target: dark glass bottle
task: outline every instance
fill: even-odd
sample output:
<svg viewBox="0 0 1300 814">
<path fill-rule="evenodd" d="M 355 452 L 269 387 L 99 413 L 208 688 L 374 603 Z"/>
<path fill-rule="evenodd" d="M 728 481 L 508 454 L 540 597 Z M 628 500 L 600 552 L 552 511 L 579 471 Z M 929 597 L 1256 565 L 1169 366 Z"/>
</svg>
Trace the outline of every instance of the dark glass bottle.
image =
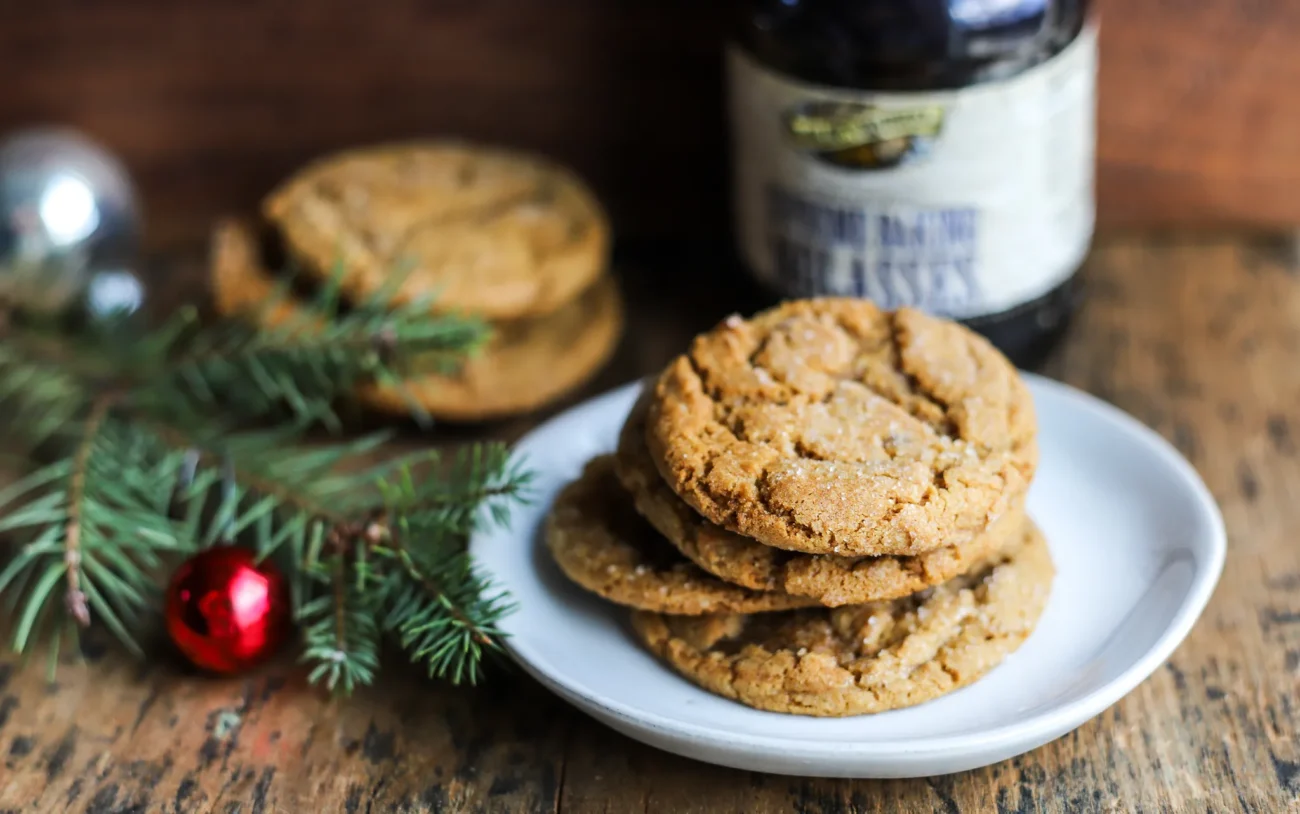
<svg viewBox="0 0 1300 814">
<path fill-rule="evenodd" d="M 870 297 L 888 308 L 909 305 L 964 321 L 984 334 L 1020 363 L 1031 364 L 1058 339 L 1076 304 L 1076 273 L 1090 245 L 1093 227 L 1096 35 L 1086 0 L 747 0 L 741 4 L 728 59 L 737 248 L 743 266 L 777 296 L 845 295 Z"/>
</svg>

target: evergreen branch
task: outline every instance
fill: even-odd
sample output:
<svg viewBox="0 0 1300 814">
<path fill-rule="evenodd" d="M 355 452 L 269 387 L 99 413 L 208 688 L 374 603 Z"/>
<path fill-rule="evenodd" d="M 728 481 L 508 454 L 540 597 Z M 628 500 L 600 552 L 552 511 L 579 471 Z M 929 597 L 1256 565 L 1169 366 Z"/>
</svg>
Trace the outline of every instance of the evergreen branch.
<svg viewBox="0 0 1300 814">
<path fill-rule="evenodd" d="M 482 652 L 498 648 L 496 623 L 507 608 L 497 597 L 484 602 L 480 596 L 489 587 L 471 571 L 463 546 L 479 509 L 493 503 L 489 516 L 500 518 L 498 502 L 522 497 L 530 478 L 511 462 L 503 445 L 474 445 L 459 452 L 447 467 L 433 452 L 406 456 L 364 470 L 348 466 L 349 461 L 374 449 L 381 436 L 314 449 L 284 445 L 288 432 L 276 435 L 277 444 L 263 443 L 264 432 L 215 437 L 204 433 L 187 434 L 184 428 L 154 427 L 173 447 L 200 452 L 196 488 L 203 495 L 213 490 L 215 461 L 227 460 L 240 492 L 217 507 L 214 523 L 256 530 L 256 548 L 265 555 L 294 540 L 293 563 L 309 572 L 307 583 L 295 589 L 304 635 L 303 661 L 313 664 L 312 679 L 346 691 L 372 679 L 374 652 L 370 645 L 379 632 L 375 614 L 384 614 L 382 629 L 395 633 L 414 660 L 425 664 L 432 675 L 457 681 L 478 679 Z M 394 591 L 405 592 L 399 610 L 387 603 Z M 388 575 L 373 578 L 376 566 Z"/>
<path fill-rule="evenodd" d="M 0 333 L 0 408 L 7 431 L 7 444 L 28 452 L 57 437 L 71 437 L 77 429 L 76 416 L 84 412 L 92 398 L 93 386 L 86 386 L 91 374 L 87 369 L 82 376 L 64 366 L 65 362 L 57 358 L 50 344 L 34 341 L 9 329 Z"/>
<path fill-rule="evenodd" d="M 336 397 L 350 393 L 362 380 L 391 380 L 412 369 L 418 359 L 442 369 L 453 367 L 484 344 L 490 331 L 481 319 L 447 315 L 431 318 L 427 301 L 389 308 L 376 299 L 347 310 L 340 310 L 329 286 L 314 300 L 306 303 L 297 317 L 271 327 L 236 321 L 183 341 L 181 350 L 170 353 L 161 371 L 152 374 L 139 398 L 155 405 L 189 404 L 202 410 L 232 406 L 245 416 L 261 418 L 286 408 L 297 420 L 319 421 L 336 430 L 339 422 L 331 406 Z"/>
<path fill-rule="evenodd" d="M 81 627 L 88 627 L 90 619 L 86 595 L 80 588 L 81 562 L 82 501 L 84 497 L 88 462 L 97 435 L 107 415 L 113 401 L 113 395 L 105 394 L 96 398 L 84 426 L 83 437 L 75 454 L 68 490 L 67 518 L 64 536 L 65 561 L 67 590 L 65 600 L 68 612 Z"/>
<path fill-rule="evenodd" d="M 514 609 L 507 598 L 474 569 L 464 544 L 476 525 L 485 502 L 500 499 L 520 500 L 525 496 L 530 477 L 509 463 L 504 448 L 491 445 L 461 451 L 444 480 L 429 478 L 423 487 L 417 484 L 407 468 L 400 479 L 383 484 L 390 514 L 375 553 L 395 559 L 401 568 L 395 575 L 397 584 L 384 594 L 388 597 L 385 628 L 395 633 L 413 662 L 423 663 L 430 676 L 474 683 L 480 678 L 482 655 L 500 648 L 499 620 Z M 503 510 L 490 508 L 487 519 L 496 522 L 503 520 Z M 453 494 L 472 495 L 474 499 L 463 503 L 452 499 Z"/>
<path fill-rule="evenodd" d="M 322 563 L 317 570 L 326 569 L 333 575 L 332 590 L 325 591 L 301 608 L 298 618 L 303 627 L 304 649 L 299 661 L 314 665 L 308 676 L 309 683 L 322 683 L 331 691 L 350 693 L 358 686 L 372 683 L 377 668 L 380 631 L 375 620 L 375 598 L 345 578 L 344 554 L 340 552 L 330 557 L 328 563 Z"/>
<path fill-rule="evenodd" d="M 406 574 L 423 588 L 426 596 L 439 604 L 451 618 L 455 626 L 467 632 L 472 639 L 481 645 L 489 647 L 496 646 L 494 640 L 487 630 L 488 624 L 477 622 L 470 617 L 470 612 L 458 606 L 454 598 L 444 585 L 434 579 L 432 575 L 417 568 L 409 552 L 402 543 L 400 535 L 394 535 L 389 541 Z M 408 627 L 401 632 L 407 635 L 411 635 L 412 630 Z"/>
<path fill-rule="evenodd" d="M 428 453 L 360 467 L 385 439 L 381 434 L 321 447 L 301 444 L 307 425 L 337 426 L 332 402 L 364 379 L 392 384 L 414 369 L 450 370 L 487 338 L 487 327 L 478 320 L 430 314 L 427 301 L 392 307 L 384 296 L 349 309 L 340 306 L 337 285 L 327 285 L 305 315 L 270 330 L 232 321 L 204 329 L 187 309 L 157 332 L 51 337 L 0 323 L 0 420 L 50 462 L 0 491 L 0 533 L 17 533 L 25 541 L 0 571 L 0 600 L 15 616 L 13 647 L 20 652 L 49 632 L 49 652 L 57 658 L 60 631 L 99 621 L 137 653 L 134 629 L 157 604 L 158 580 L 172 554 L 250 534 L 262 555 L 282 555 L 286 561 L 311 680 L 345 692 L 374 681 L 381 635 L 393 633 L 414 662 L 454 682 L 478 680 L 482 655 L 499 646 L 498 622 L 511 606 L 474 568 L 464 548 L 469 535 L 481 522 L 504 522 L 509 505 L 526 497 L 530 476 L 498 445 L 471 445 L 449 460 Z M 245 423 L 289 416 L 288 424 L 250 432 Z"/>
<path fill-rule="evenodd" d="M 404 564 L 396 588 L 390 592 L 383 626 L 397 635 L 400 644 L 414 663 L 423 664 L 431 677 L 446 678 L 457 684 L 463 682 L 476 683 L 481 676 L 481 661 L 485 651 L 499 650 L 500 631 L 496 624 L 513 609 L 502 593 L 491 593 L 491 585 L 470 567 L 468 556 L 463 551 L 443 555 L 439 561 L 420 560 L 398 553 Z"/>
<path fill-rule="evenodd" d="M 164 508 L 178 465 L 178 456 L 158 455 L 160 451 L 111 416 L 112 397 L 103 397 L 80 426 L 82 440 L 71 454 L 29 475 L 0 494 L 0 505 L 8 510 L 0 521 L 0 531 L 17 531 L 32 536 L 0 575 L 0 594 L 7 593 L 20 623 L 14 628 L 13 649 L 25 651 L 39 630 L 50 632 L 49 646 L 57 646 L 61 619 L 87 625 L 93 611 L 133 652 L 141 652 L 128 627 L 154 604 L 162 552 L 184 550 L 186 546 Z M 50 590 L 55 576 L 63 580 L 67 589 L 60 594 Z"/>
<path fill-rule="evenodd" d="M 433 453 L 398 461 L 388 468 L 377 472 L 377 480 L 389 514 L 406 516 L 411 524 L 436 535 L 439 540 L 449 534 L 468 535 L 483 517 L 496 524 L 507 522 L 509 504 L 529 499 L 532 477 L 519 460 L 513 460 L 504 444 L 486 443 L 462 447 L 445 467 L 440 454 Z M 418 465 L 422 475 L 417 479 L 413 472 Z"/>
<path fill-rule="evenodd" d="M 338 552 L 335 556 L 331 557 L 330 572 L 335 605 L 334 610 L 334 630 L 336 644 L 341 645 L 348 641 L 347 606 L 347 592 L 348 588 L 344 571 L 345 566 L 342 552 Z"/>
<path fill-rule="evenodd" d="M 332 526 L 346 525 L 358 515 L 355 505 L 372 506 L 377 498 L 366 499 L 366 493 L 375 493 L 360 475 L 339 474 L 336 470 L 347 465 L 349 461 L 375 451 L 389 438 L 386 433 L 377 433 L 341 443 L 309 446 L 299 443 L 302 430 L 294 426 L 277 430 L 228 433 L 196 428 L 183 422 L 140 422 L 140 426 L 174 450 L 192 451 L 198 457 L 190 497 L 196 498 L 205 494 L 223 474 L 213 469 L 212 462 L 223 461 L 230 467 L 230 479 L 241 485 L 246 493 L 270 499 L 272 503 L 249 506 L 254 515 L 243 514 L 229 519 L 241 528 L 256 522 L 259 514 L 284 511 L 324 521 Z"/>
</svg>

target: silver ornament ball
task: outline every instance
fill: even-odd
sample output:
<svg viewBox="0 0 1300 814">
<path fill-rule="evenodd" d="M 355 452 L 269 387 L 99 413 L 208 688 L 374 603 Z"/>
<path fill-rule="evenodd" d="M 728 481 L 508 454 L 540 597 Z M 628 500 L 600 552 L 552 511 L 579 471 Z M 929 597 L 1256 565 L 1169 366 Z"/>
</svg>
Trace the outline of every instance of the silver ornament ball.
<svg viewBox="0 0 1300 814">
<path fill-rule="evenodd" d="M 137 197 L 125 167 L 108 151 L 80 133 L 68 129 L 40 128 L 14 133 L 0 141 L 0 302 L 8 307 L 45 316 L 61 316 L 77 310 L 91 318 L 133 313 L 142 306 L 146 292 L 137 271 L 141 225 Z"/>
</svg>

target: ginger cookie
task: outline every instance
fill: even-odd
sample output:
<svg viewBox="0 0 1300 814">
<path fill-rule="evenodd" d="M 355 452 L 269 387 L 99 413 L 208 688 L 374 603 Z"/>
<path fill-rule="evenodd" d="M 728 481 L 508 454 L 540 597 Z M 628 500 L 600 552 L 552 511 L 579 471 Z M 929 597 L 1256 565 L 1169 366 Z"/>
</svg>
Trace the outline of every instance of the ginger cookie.
<svg viewBox="0 0 1300 814">
<path fill-rule="evenodd" d="M 725 583 L 688 562 L 635 512 L 631 499 L 616 480 L 612 455 L 590 460 L 581 477 L 566 487 L 559 495 L 546 522 L 545 539 L 554 560 L 569 579 L 589 591 L 618 604 L 659 613 L 691 615 L 722 612 L 751 613 L 805 607 L 814 604 L 811 600 L 777 593 L 756 592 Z"/>
<path fill-rule="evenodd" d="M 762 710 L 827 717 L 874 713 L 923 703 L 970 684 L 993 669 L 1024 642 L 1037 623 L 1049 597 L 1054 570 L 1046 543 L 1030 521 L 1023 526 L 1024 544 L 985 567 L 910 597 L 843 608 L 806 610 L 751 616 L 733 613 L 683 619 L 639 611 L 633 615 L 634 629 L 649 649 L 690 680 L 709 691 Z"/>
<path fill-rule="evenodd" d="M 651 405 L 646 437 L 655 464 L 671 488 L 702 515 L 718 525 L 771 546 L 810 553 L 851 556 L 912 555 L 972 541 L 1025 493 L 1037 464 L 1036 425 L 1030 393 L 1009 361 L 984 339 L 960 325 L 908 309 L 885 313 L 866 300 L 830 298 L 790 302 L 746 320 L 734 316 L 694 340 L 688 353 L 674 360 L 659 377 Z"/>
<path fill-rule="evenodd" d="M 338 153 L 309 164 L 269 194 L 263 205 L 263 214 L 280 231 L 291 253 L 305 261 L 307 270 L 323 277 L 341 264 L 343 294 L 357 300 L 376 294 L 397 272 L 403 275 L 393 300 L 405 302 L 437 292 L 436 307 L 502 320 L 550 314 L 590 287 L 607 266 L 610 234 L 603 210 L 586 186 L 569 171 L 538 156 L 451 142 L 388 144 Z"/>
<path fill-rule="evenodd" d="M 650 392 L 646 391 L 635 405 L 621 433 L 615 467 L 620 481 L 633 498 L 638 511 L 685 556 L 704 570 L 728 582 L 755 590 L 776 591 L 815 599 L 824 606 L 837 607 L 905 596 L 948 580 L 987 561 L 989 557 L 1020 542 L 1024 513 L 1019 502 L 971 542 L 958 546 L 949 546 L 912 556 L 848 557 L 797 553 L 771 547 L 726 530 L 701 517 L 663 482 L 646 446 L 645 431 Z"/>
<path fill-rule="evenodd" d="M 400 388 L 370 383 L 358 390 L 357 398 L 369 407 L 387 412 L 410 413 L 408 396 L 435 417 L 452 420 L 481 420 L 526 412 L 550 403 L 584 383 L 604 365 L 617 345 L 624 319 L 621 298 L 613 278 L 604 276 L 572 302 L 548 316 L 493 325 L 494 336 L 478 354 L 467 359 L 456 373 L 415 375 Z M 254 235 L 247 225 L 226 220 L 217 226 L 213 241 L 211 267 L 213 298 L 217 311 L 225 316 L 250 315 L 269 327 L 283 324 L 306 310 L 296 301 L 283 295 L 272 274 L 265 266 Z"/>
</svg>

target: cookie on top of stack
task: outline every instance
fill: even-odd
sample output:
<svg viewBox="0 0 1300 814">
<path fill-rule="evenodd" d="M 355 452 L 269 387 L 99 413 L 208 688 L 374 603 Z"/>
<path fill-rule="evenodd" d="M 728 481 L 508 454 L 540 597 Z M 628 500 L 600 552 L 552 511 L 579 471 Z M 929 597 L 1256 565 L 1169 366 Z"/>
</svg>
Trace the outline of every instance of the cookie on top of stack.
<svg viewBox="0 0 1300 814">
<path fill-rule="evenodd" d="M 955 323 L 910 310 L 884 312 L 866 300 L 814 299 L 786 303 L 747 320 L 734 316 L 699 337 L 647 387 L 623 426 L 616 453 L 591 460 L 581 477 L 561 492 L 547 520 L 546 541 L 558 566 L 575 583 L 613 602 L 634 608 L 633 626 L 641 642 L 680 673 L 707 690 L 760 709 L 817 716 L 856 715 L 915 705 L 969 684 L 992 669 L 1029 636 L 1046 603 L 1055 571 L 1045 542 L 1023 507 L 1037 463 L 1036 424 L 1030 394 L 1012 365 L 984 339 Z"/>
<path fill-rule="evenodd" d="M 304 277 L 321 284 L 342 271 L 337 282 L 345 299 L 361 302 L 391 287 L 394 305 L 434 295 L 435 310 L 481 316 L 494 328 L 491 342 L 455 374 L 429 374 L 405 382 L 405 391 L 373 385 L 356 394 L 362 403 L 381 412 L 405 413 L 411 396 L 433 417 L 468 421 L 496 418 L 538 409 L 577 388 L 603 366 L 616 346 L 623 324 L 622 298 L 608 269 L 609 230 L 605 213 L 585 185 L 569 171 L 537 156 L 452 142 L 384 145 L 330 155 L 303 168 L 268 195 L 261 206 L 264 224 Z M 301 305 L 289 298 L 271 310 L 262 307 L 277 291 L 275 263 L 267 255 L 258 225 L 228 219 L 217 226 L 212 248 L 212 287 L 216 309 L 225 316 L 249 315 L 273 324 L 291 317 Z"/>
</svg>

